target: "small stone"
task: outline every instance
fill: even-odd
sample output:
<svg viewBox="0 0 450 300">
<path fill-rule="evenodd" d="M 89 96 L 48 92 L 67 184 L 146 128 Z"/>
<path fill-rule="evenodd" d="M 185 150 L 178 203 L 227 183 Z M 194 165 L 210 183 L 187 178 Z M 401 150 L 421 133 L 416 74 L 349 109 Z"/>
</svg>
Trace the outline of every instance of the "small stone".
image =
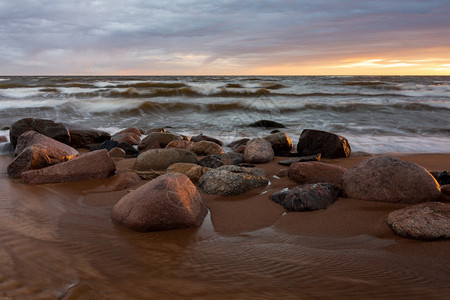
<svg viewBox="0 0 450 300">
<path fill-rule="evenodd" d="M 158 143 L 160 147 L 161 148 L 165 148 L 171 141 L 178 140 L 182 140 L 183 138 L 179 135 L 170 133 L 162 132 L 151 132 L 140 142 L 138 146 L 138 150 L 143 150 L 156 143 Z"/>
<path fill-rule="evenodd" d="M 272 144 L 272 150 L 273 148 L 275 155 L 277 155 L 283 153 L 288 153 L 292 150 L 293 146 L 293 145 L 292 141 L 287 133 L 282 132 L 278 132 L 265 137 L 263 138 Z"/>
</svg>

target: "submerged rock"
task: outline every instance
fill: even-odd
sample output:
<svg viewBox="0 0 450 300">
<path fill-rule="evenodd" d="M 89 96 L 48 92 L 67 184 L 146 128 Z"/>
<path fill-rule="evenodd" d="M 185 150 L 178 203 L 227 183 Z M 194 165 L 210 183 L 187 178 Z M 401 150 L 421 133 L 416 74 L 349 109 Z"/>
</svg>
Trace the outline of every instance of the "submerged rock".
<svg viewBox="0 0 450 300">
<path fill-rule="evenodd" d="M 414 204 L 427 201 L 434 201 L 438 200 L 441 194 L 439 185 L 433 176 L 424 168 L 414 163 L 404 161 L 394 156 L 384 156 L 366 159 L 352 168 L 347 170 L 343 177 L 343 188 L 345 197 L 373 201 L 378 201 Z"/>
<path fill-rule="evenodd" d="M 266 186 L 269 182 L 264 170 L 257 168 L 245 168 L 232 165 L 227 165 L 215 169 L 211 169 L 202 176 L 199 181 L 199 186 L 203 192 L 210 194 L 227 196 L 240 194 L 259 187 Z"/>
<path fill-rule="evenodd" d="M 188 177 L 182 174 L 174 172 L 163 175 L 153 180 L 124 196 L 113 208 L 111 214 L 111 218 L 115 221 L 131 229 L 139 231 L 151 231 L 175 229 L 179 228 L 196 227 L 201 225 L 208 211 L 197 190 Z"/>
<path fill-rule="evenodd" d="M 291 189 L 278 192 L 269 197 L 271 200 L 281 205 L 290 211 L 311 211 L 320 209 L 324 209 L 335 202 L 338 198 L 339 188 L 338 188 L 332 184 L 324 183 L 319 183 L 315 184 L 308 184 L 299 186 Z"/>
<path fill-rule="evenodd" d="M 446 204 L 438 202 L 429 202 L 415 205 L 391 212 L 388 216 L 386 222 L 397 235 L 408 238 L 428 240 L 441 239 L 450 239 L 450 204 Z"/>
</svg>

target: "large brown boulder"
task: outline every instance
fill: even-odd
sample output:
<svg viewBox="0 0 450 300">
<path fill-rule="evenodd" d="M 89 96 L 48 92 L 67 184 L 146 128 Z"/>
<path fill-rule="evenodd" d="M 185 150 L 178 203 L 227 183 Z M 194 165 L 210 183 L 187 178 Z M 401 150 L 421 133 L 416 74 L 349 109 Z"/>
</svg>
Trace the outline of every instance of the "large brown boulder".
<svg viewBox="0 0 450 300">
<path fill-rule="evenodd" d="M 65 125 L 61 123 L 57 123 L 51 120 L 40 119 L 32 118 L 25 118 L 19 120 L 11 125 L 10 133 L 10 141 L 14 148 L 16 147 L 17 141 L 20 135 L 28 131 L 35 131 L 61 142 L 65 144 L 70 144 L 70 135 L 69 131 Z"/>
<path fill-rule="evenodd" d="M 364 200 L 414 204 L 427 201 L 435 201 L 439 199 L 441 194 L 439 185 L 434 177 L 424 168 L 414 163 L 404 161 L 394 156 L 383 156 L 364 160 L 353 168 L 347 170 L 343 177 L 343 190 L 346 197 Z"/>
<path fill-rule="evenodd" d="M 440 239 L 450 239 L 450 204 L 446 204 L 438 202 L 429 202 L 415 205 L 391 212 L 388 216 L 386 222 L 397 235 L 408 238 L 429 240 Z"/>
<path fill-rule="evenodd" d="M 113 208 L 111 214 L 111 218 L 115 221 L 131 229 L 139 231 L 151 231 L 175 229 L 179 228 L 194 227 L 201 225 L 207 213 L 207 209 L 201 198 L 196 188 L 186 175 L 174 172 L 163 175 L 153 180 L 124 196 Z"/>
<path fill-rule="evenodd" d="M 70 135 L 71 140 L 70 143 L 73 147 L 79 147 L 92 144 L 97 144 L 111 139 L 111 135 L 104 131 L 83 126 L 75 124 L 71 124 L 65 123 L 64 125 L 68 128 Z"/>
<path fill-rule="evenodd" d="M 140 143 L 141 139 L 141 133 L 139 129 L 137 128 L 128 128 L 118 132 L 111 137 L 111 140 L 116 141 L 119 143 L 127 143 L 131 145 L 137 145 Z"/>
<path fill-rule="evenodd" d="M 275 155 L 283 153 L 290 152 L 291 151 L 293 147 L 293 143 L 288 134 L 283 132 L 279 132 L 277 133 L 271 134 L 263 138 L 266 140 L 271 143 L 272 147 L 274 151 Z"/>
<path fill-rule="evenodd" d="M 196 164 L 197 160 L 196 156 L 191 152 L 187 150 L 175 148 L 166 148 L 162 149 L 152 149 L 141 153 L 137 156 L 135 166 L 135 171 L 146 171 L 155 170 L 164 171 L 171 165 L 175 163 L 192 163 Z"/>
<path fill-rule="evenodd" d="M 341 167 L 320 162 L 298 162 L 291 165 L 288 170 L 288 175 L 290 179 L 300 184 L 325 183 L 330 183 L 340 187 L 342 186 L 342 180 L 343 176 L 347 169 Z"/>
<path fill-rule="evenodd" d="M 310 129 L 305 129 L 301 134 L 299 141 L 297 145 L 297 150 L 299 154 L 304 156 L 317 154 L 321 153 L 322 157 L 326 158 L 330 158 L 349 157 L 351 153 L 351 148 L 346 138 L 335 134 L 323 131 L 316 130 Z"/>
<path fill-rule="evenodd" d="M 171 141 L 178 140 L 183 140 L 182 136 L 176 134 L 163 132 L 150 132 L 139 144 L 137 149 L 141 151 L 151 146 L 154 147 L 153 145 L 158 144 L 160 148 L 163 148 L 167 146 Z"/>
<path fill-rule="evenodd" d="M 20 178 L 22 172 L 46 167 L 73 159 L 79 155 L 78 151 L 71 147 L 34 131 L 29 131 L 22 134 L 18 139 L 15 151 L 16 156 L 7 169 L 8 176 L 15 179 Z"/>
<path fill-rule="evenodd" d="M 204 140 L 199 142 L 198 142 L 191 144 L 191 146 L 187 149 L 190 151 L 198 155 L 203 156 L 212 155 L 216 155 L 224 153 L 224 152 L 221 146 L 216 143 Z"/>
<path fill-rule="evenodd" d="M 262 138 L 254 138 L 247 142 L 244 152 L 244 161 L 251 163 L 266 163 L 272 161 L 274 158 L 274 152 L 271 143 Z"/>
<path fill-rule="evenodd" d="M 115 172 L 115 164 L 109 155 L 107 150 L 103 149 L 87 153 L 69 161 L 41 169 L 28 171 L 21 174 L 21 178 L 24 183 L 29 184 L 57 183 L 64 182 L 80 181 L 105 178 L 112 176 Z"/>
</svg>

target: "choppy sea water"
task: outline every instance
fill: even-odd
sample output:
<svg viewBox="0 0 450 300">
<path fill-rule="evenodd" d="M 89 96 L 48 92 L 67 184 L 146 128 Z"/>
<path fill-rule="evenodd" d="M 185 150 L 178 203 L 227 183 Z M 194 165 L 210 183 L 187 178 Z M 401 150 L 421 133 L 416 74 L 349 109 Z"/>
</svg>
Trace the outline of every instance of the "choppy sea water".
<svg viewBox="0 0 450 300">
<path fill-rule="evenodd" d="M 124 77 L 112 76 L 54 76 L 50 77 L 40 76 L 12 77 L 2 76 L 0 80 L 0 126 L 5 127 L 24 117 L 46 118 L 57 121 L 75 123 L 105 130 L 113 133 L 128 127 L 138 127 L 144 129 L 162 127 L 181 134 L 192 135 L 202 133 L 220 138 L 229 143 L 236 138 L 268 135 L 269 129 L 247 127 L 250 123 L 263 119 L 270 119 L 284 124 L 295 144 L 302 130 L 308 128 L 329 131 L 342 135 L 348 139 L 354 151 L 364 151 L 372 153 L 393 152 L 450 152 L 450 76 L 444 76 L 319 76 L 173 76 L 130 76 Z M 4 129 L 0 134 L 8 135 Z"/>
</svg>

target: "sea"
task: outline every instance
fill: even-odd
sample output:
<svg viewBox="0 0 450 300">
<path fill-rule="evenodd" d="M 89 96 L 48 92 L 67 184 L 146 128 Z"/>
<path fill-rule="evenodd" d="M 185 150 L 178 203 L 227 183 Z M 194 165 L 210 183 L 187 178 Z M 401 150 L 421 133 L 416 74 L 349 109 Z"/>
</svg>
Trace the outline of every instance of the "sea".
<svg viewBox="0 0 450 300">
<path fill-rule="evenodd" d="M 107 131 L 112 134 L 124 128 L 135 127 L 145 130 L 152 128 L 164 128 L 168 131 L 190 136 L 201 133 L 222 139 L 226 144 L 240 138 L 268 135 L 273 129 L 248 126 L 259 120 L 271 120 L 282 124 L 286 127 L 278 129 L 288 133 L 295 145 L 303 129 L 314 129 L 332 132 L 347 138 L 353 150 L 374 153 L 400 152 L 419 153 L 435 153 L 450 152 L 450 76 L 0 76 L 0 135 L 8 136 L 8 126 L 22 118 L 43 118 L 60 122 L 73 123 Z"/>
</svg>

